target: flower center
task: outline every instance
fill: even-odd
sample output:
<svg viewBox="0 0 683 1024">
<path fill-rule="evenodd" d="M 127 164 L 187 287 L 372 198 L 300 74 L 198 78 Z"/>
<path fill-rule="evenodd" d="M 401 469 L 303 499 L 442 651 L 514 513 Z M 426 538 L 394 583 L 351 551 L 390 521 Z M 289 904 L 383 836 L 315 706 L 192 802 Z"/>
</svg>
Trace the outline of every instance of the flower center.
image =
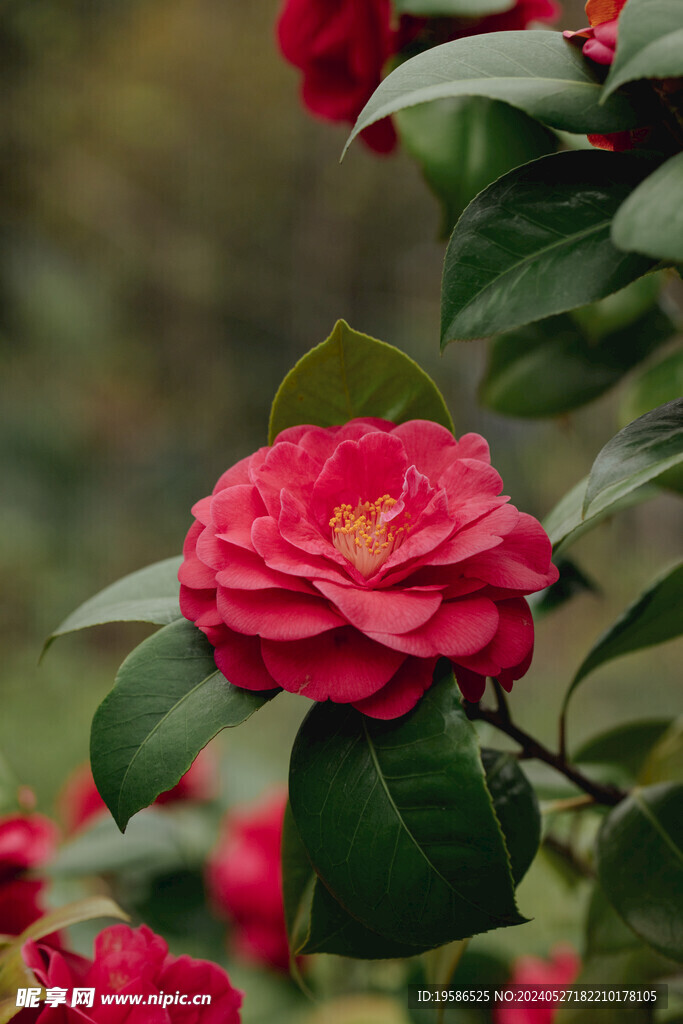
<svg viewBox="0 0 683 1024">
<path fill-rule="evenodd" d="M 403 502 L 386 494 L 372 502 L 368 501 L 360 502 L 354 507 L 348 503 L 337 506 L 329 523 L 332 530 L 332 542 L 339 552 L 358 569 L 366 579 L 373 575 L 379 568 L 404 541 L 411 528 L 410 524 L 397 525 L 395 521 L 403 510 Z M 405 512 L 402 519 L 410 519 L 410 513 Z"/>
</svg>

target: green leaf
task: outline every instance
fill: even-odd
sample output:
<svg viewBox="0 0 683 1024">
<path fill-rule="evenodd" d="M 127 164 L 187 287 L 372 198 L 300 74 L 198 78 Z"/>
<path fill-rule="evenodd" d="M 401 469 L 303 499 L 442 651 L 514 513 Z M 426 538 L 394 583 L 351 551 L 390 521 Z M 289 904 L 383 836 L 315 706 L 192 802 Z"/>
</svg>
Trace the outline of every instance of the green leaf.
<svg viewBox="0 0 683 1024">
<path fill-rule="evenodd" d="M 515 885 L 519 884 L 533 861 L 539 846 L 541 834 L 541 817 L 535 792 L 520 767 L 517 759 L 509 753 L 483 748 L 481 754 L 486 776 L 486 785 L 493 801 L 496 816 L 503 832 L 510 859 L 512 873 Z"/>
<path fill-rule="evenodd" d="M 579 49 L 567 43 L 560 34 L 541 30 L 506 31 L 463 38 L 434 47 L 407 60 L 382 81 L 360 114 L 347 143 L 371 124 L 400 110 L 433 100 L 466 95 L 476 95 L 504 101 L 551 127 L 580 134 L 613 132 L 639 127 L 650 122 L 652 114 L 628 96 L 619 93 L 601 105 L 602 88 L 600 68 L 583 58 Z"/>
<path fill-rule="evenodd" d="M 619 38 L 614 60 L 605 83 L 604 97 L 605 101 L 622 85 L 635 79 L 650 78 L 659 79 L 683 75 L 683 7 L 678 0 L 630 0 L 619 16 Z"/>
<path fill-rule="evenodd" d="M 635 791 L 618 805 L 606 819 L 597 840 L 598 878 L 606 896 L 625 922 L 637 935 L 661 954 L 679 962 L 683 962 L 683 814 L 683 784 L 661 784 Z"/>
<path fill-rule="evenodd" d="M 137 621 L 166 625 L 180 618 L 178 570 L 183 556 L 177 556 L 156 563 L 126 576 L 112 584 L 84 603 L 61 623 L 48 639 L 45 649 L 59 636 L 89 627 L 115 621 Z"/>
<path fill-rule="evenodd" d="M 313 424 L 326 427 L 345 423 L 355 417 L 379 417 L 398 423 L 417 418 L 433 420 L 453 432 L 453 423 L 442 396 L 433 381 L 414 361 L 394 347 L 353 330 L 341 319 L 327 340 L 308 352 L 285 377 L 275 397 L 270 416 L 269 443 L 285 428 L 301 424 Z"/>
<path fill-rule="evenodd" d="M 397 942 L 406 941 L 433 947 L 489 929 L 523 922 L 515 906 L 508 854 L 486 785 L 475 733 L 462 708 L 451 672 L 429 689 L 414 711 L 394 721 L 368 719 L 349 707 L 319 703 L 307 716 L 294 743 L 290 766 L 290 800 L 297 827 L 315 870 L 338 903 L 362 924 Z"/>
<path fill-rule="evenodd" d="M 601 508 L 608 499 L 612 504 L 643 484 L 655 479 L 667 470 L 683 462 L 683 398 L 678 398 L 644 415 L 624 428 L 606 444 L 596 458 L 590 473 L 583 505 L 584 518 L 599 501 Z"/>
<path fill-rule="evenodd" d="M 129 917 L 113 900 L 106 896 L 92 896 L 63 906 L 49 912 L 38 919 L 26 928 L 19 937 L 16 944 L 21 945 L 30 939 L 38 940 L 52 933 L 69 927 L 75 924 L 103 917 L 113 917 L 127 921 Z"/>
<path fill-rule="evenodd" d="M 484 188 L 501 175 L 519 165 L 554 151 L 557 147 L 557 137 L 529 116 L 501 102 L 480 97 L 460 97 L 408 108 L 398 112 L 395 119 L 403 147 L 418 163 L 429 187 L 441 203 L 443 211 L 442 234 L 447 237 L 456 221 L 469 202 Z"/>
<path fill-rule="evenodd" d="M 619 249 L 641 253 L 662 260 L 683 262 L 683 205 L 680 198 L 683 193 L 683 153 L 679 153 L 668 160 L 644 180 L 619 207 L 612 225 L 612 240 Z M 680 38 L 683 45 L 683 30 Z"/>
<path fill-rule="evenodd" d="M 619 253 L 610 240 L 610 221 L 618 206 L 648 170 L 649 163 L 632 154 L 617 154 L 594 150 L 557 153 L 510 171 L 477 196 L 457 223 L 447 249 L 442 286 L 441 338 L 443 347 L 451 340 L 476 338 L 511 329 L 568 310 L 617 291 L 649 270 L 653 261 L 639 255 Z"/>
<path fill-rule="evenodd" d="M 627 493 L 624 497 L 617 497 L 612 500 L 608 491 L 593 503 L 584 516 L 582 511 L 589 477 L 585 477 L 568 492 L 563 497 L 545 519 L 543 525 L 550 538 L 555 553 L 564 549 L 574 542 L 584 533 L 596 526 L 607 517 L 617 512 L 651 499 L 661 493 L 657 487 L 645 485 Z"/>
<path fill-rule="evenodd" d="M 331 953 L 360 959 L 405 958 L 427 951 L 431 944 L 418 946 L 405 941 L 398 942 L 377 933 L 353 917 L 338 903 L 316 875 L 290 812 L 285 818 L 283 841 L 283 883 L 286 919 L 295 954 Z M 486 775 L 486 784 L 494 803 L 496 816 L 505 836 L 515 884 L 524 876 L 537 851 L 540 839 L 540 814 L 535 794 L 515 758 L 503 752 L 483 749 L 481 753 Z"/>
<path fill-rule="evenodd" d="M 654 719 L 656 720 L 635 721 L 620 725 L 598 734 L 580 745 L 573 753 L 572 760 L 576 764 L 583 763 L 617 766 L 628 773 L 631 785 L 637 781 L 650 753 L 669 727 L 671 719 Z"/>
<path fill-rule="evenodd" d="M 201 632 L 190 622 L 182 620 L 165 627 L 137 647 L 121 665 L 114 688 L 99 707 L 93 720 L 91 735 L 91 764 L 97 788 L 122 832 L 132 814 L 151 803 L 159 794 L 172 788 L 189 768 L 198 753 L 221 729 L 238 725 L 279 691 L 253 692 L 232 686 L 216 668 L 212 647 Z"/>
<path fill-rule="evenodd" d="M 565 709 L 572 694 L 581 681 L 596 668 L 607 661 L 641 649 L 674 639 L 683 633 L 683 618 L 680 611 L 683 600 L 683 561 L 659 577 L 622 615 L 599 639 L 580 666 L 565 696 L 564 705 Z"/>
<path fill-rule="evenodd" d="M 479 18 L 490 14 L 510 10 L 515 4 L 509 0 L 393 0 L 393 5 L 396 11 L 402 14 L 410 14 L 418 16 Z"/>
<path fill-rule="evenodd" d="M 634 366 L 643 360 L 673 334 L 674 327 L 668 316 L 657 308 L 649 311 L 627 326 L 603 336 L 597 343 L 567 314 L 559 315 L 499 336 L 491 342 L 487 371 L 480 387 L 480 399 L 483 404 L 503 414 L 530 417 L 560 415 L 588 403 L 614 385 Z"/>
<path fill-rule="evenodd" d="M 393 941 L 367 928 L 349 914 L 335 900 L 316 875 L 301 839 L 289 805 L 285 814 L 282 845 L 283 898 L 287 931 L 293 956 L 321 952 L 363 959 L 404 958 L 419 954 L 427 948 Z"/>
<path fill-rule="evenodd" d="M 679 348 L 659 362 L 652 365 L 638 378 L 632 382 L 622 401 L 619 413 L 620 422 L 625 425 L 643 414 L 680 396 L 683 392 L 683 349 Z M 657 477 L 657 486 L 683 494 L 683 466 L 679 464 Z"/>
<path fill-rule="evenodd" d="M 582 967 L 576 983 L 587 985 L 611 984 L 626 987 L 646 984 L 671 973 L 672 965 L 639 939 L 623 922 L 607 899 L 597 883 L 592 893 L 586 920 L 586 936 Z M 631 1024 L 653 1024 L 652 1008 L 644 1004 L 636 1005 L 625 1013 L 623 1005 L 619 1006 L 601 1005 L 599 1017 L 606 1024 Z M 595 1024 L 595 1007 L 564 1011 L 561 1018 L 572 1024 Z"/>
</svg>

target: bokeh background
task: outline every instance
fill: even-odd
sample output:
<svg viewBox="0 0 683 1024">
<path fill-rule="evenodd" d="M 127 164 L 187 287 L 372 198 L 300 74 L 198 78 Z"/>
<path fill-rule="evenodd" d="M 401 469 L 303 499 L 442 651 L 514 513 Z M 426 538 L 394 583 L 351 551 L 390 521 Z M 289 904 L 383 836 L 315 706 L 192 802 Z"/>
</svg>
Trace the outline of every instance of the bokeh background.
<svg viewBox="0 0 683 1024">
<path fill-rule="evenodd" d="M 303 352 L 327 337 L 337 317 L 408 352 L 433 376 L 449 403 L 458 432 L 479 431 L 487 437 L 514 504 L 542 518 L 582 475 L 619 424 L 619 389 L 565 419 L 532 423 L 495 416 L 478 407 L 476 392 L 485 362 L 485 343 L 452 344 L 441 358 L 438 348 L 439 292 L 444 243 L 438 240 L 439 210 L 408 157 L 377 158 L 357 144 L 340 166 L 345 130 L 312 120 L 299 104 L 297 75 L 276 53 L 273 30 L 278 5 L 270 0 L 2 0 L 0 7 L 1 150 L 0 175 L 0 495 L 2 698 L 0 753 L 48 814 L 67 771 L 87 757 L 90 719 L 127 651 L 147 632 L 140 626 L 108 627 L 60 640 L 38 665 L 44 637 L 77 605 L 117 577 L 180 551 L 194 501 L 209 492 L 221 471 L 265 442 L 269 404 L 282 377 Z M 535 664 L 511 695 L 515 718 L 550 744 L 563 691 L 592 641 L 681 549 L 678 499 L 665 495 L 593 531 L 575 546 L 577 562 L 600 583 L 601 594 L 583 594 L 540 623 Z M 617 661 L 592 675 L 574 701 L 570 724 L 573 742 L 617 721 L 671 713 L 680 692 L 680 651 L 672 644 Z M 239 730 L 214 742 L 222 755 L 226 803 L 256 795 L 272 780 L 286 778 L 288 751 L 307 702 L 285 695 Z M 526 948 L 544 948 L 556 936 L 577 940 L 572 893 L 548 906 L 544 879 L 528 882 Z M 578 3 L 565 3 L 564 27 L 579 28 L 585 18 Z"/>
</svg>

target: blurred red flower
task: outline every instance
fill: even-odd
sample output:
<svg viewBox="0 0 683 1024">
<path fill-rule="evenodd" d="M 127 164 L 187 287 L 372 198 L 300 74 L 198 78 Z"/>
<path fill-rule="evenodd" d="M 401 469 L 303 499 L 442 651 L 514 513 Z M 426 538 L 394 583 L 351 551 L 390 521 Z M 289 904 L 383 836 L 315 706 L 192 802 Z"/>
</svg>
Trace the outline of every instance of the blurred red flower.
<svg viewBox="0 0 683 1024">
<path fill-rule="evenodd" d="M 283 908 L 281 861 L 280 857 L 283 823 L 287 794 L 284 789 L 243 810 L 230 812 L 226 817 L 219 841 L 207 865 L 207 888 L 216 910 L 232 922 L 234 948 L 247 960 L 287 971 L 289 966 L 289 952 Z"/>
<path fill-rule="evenodd" d="M 58 805 L 59 815 L 68 834 L 72 834 L 94 818 L 108 810 L 96 787 L 89 763 L 86 762 L 77 767 L 70 775 L 64 784 L 58 797 Z M 175 787 L 157 797 L 153 804 L 160 805 L 186 801 L 202 802 L 212 799 L 216 792 L 217 784 L 217 769 L 213 756 L 205 749 L 200 753 L 191 766 Z"/>
<path fill-rule="evenodd" d="M 513 985 L 567 985 L 574 981 L 580 970 L 580 960 L 572 948 L 568 946 L 558 946 L 552 952 L 549 961 L 533 956 L 522 956 L 514 962 L 511 976 L 507 981 Z M 494 1009 L 493 1024 L 551 1024 L 555 1020 L 556 1008 L 518 1007 L 499 1006 Z"/>
<path fill-rule="evenodd" d="M 510 29 L 524 29 L 532 21 L 553 21 L 560 11 L 554 0 L 518 0 L 510 10 L 476 20 L 451 18 L 430 19 L 408 16 L 397 18 L 393 15 L 390 0 L 286 0 L 277 24 L 277 36 L 280 49 L 285 58 L 303 73 L 302 100 L 311 112 L 327 120 L 353 123 L 380 82 L 383 71 L 391 57 L 400 56 L 407 45 L 411 45 L 432 20 L 438 25 L 438 43 L 464 36 Z M 377 153 L 389 153 L 396 145 L 396 134 L 390 118 L 385 118 L 365 130 L 360 138 Z"/>
<path fill-rule="evenodd" d="M 41 879 L 23 877 L 26 871 L 42 865 L 52 857 L 56 849 L 59 834 L 57 826 L 44 816 L 37 814 L 15 814 L 0 817 L 0 934 L 17 935 L 46 912 L 42 900 L 48 884 Z"/>
<path fill-rule="evenodd" d="M 96 937 L 93 960 L 56 950 L 37 942 L 27 942 L 22 949 L 24 960 L 40 984 L 47 989 L 66 989 L 71 1003 L 73 988 L 95 988 L 94 1006 L 47 1005 L 35 1010 L 23 1010 L 17 1018 L 18 1024 L 131 1024 L 239 1024 L 242 994 L 233 988 L 225 971 L 212 962 L 169 955 L 167 943 L 144 925 L 136 929 L 120 924 L 105 929 Z M 102 995 L 137 995 L 146 999 L 164 994 L 173 1000 L 176 993 L 187 998 L 185 1003 L 162 1000 L 157 1004 L 132 1006 L 128 1003 L 101 1005 Z M 196 996 L 210 996 L 210 1004 L 195 1005 L 190 1001 Z"/>
</svg>

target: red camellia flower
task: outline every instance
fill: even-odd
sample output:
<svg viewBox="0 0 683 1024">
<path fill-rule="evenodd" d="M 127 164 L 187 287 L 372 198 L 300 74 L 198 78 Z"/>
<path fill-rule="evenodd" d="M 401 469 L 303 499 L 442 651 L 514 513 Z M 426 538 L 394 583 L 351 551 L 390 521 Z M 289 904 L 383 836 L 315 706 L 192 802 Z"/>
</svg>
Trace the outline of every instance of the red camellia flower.
<svg viewBox="0 0 683 1024">
<path fill-rule="evenodd" d="M 566 31 L 562 34 L 568 39 L 585 39 L 582 52 L 584 56 L 599 64 L 609 66 L 613 62 L 617 43 L 618 19 L 626 0 L 587 0 L 585 9 L 590 23 L 590 27 L 574 32 Z M 594 147 L 612 151 L 626 151 L 635 148 L 638 144 L 647 140 L 649 128 L 605 134 L 596 134 L 588 135 L 588 139 Z"/>
<path fill-rule="evenodd" d="M 534 956 L 524 956 L 515 961 L 509 983 L 513 985 L 567 985 L 572 983 L 579 973 L 580 961 L 573 949 L 567 946 L 561 946 L 552 951 L 550 960 L 546 961 Z M 549 1007 L 515 1007 L 499 1006 L 494 1009 L 493 1024 L 551 1024 L 556 1019 L 557 1010 Z M 557 1019 L 560 1020 L 562 1015 L 558 1014 Z"/>
<path fill-rule="evenodd" d="M 532 21 L 553 21 L 560 11 L 554 0 L 518 0 L 510 10 L 478 19 L 404 17 L 393 20 L 390 0 L 286 0 L 277 25 L 278 42 L 284 57 L 303 72 L 302 97 L 307 109 L 326 120 L 353 123 L 380 82 L 386 63 L 415 40 L 433 20 L 438 26 L 438 43 L 464 36 L 510 29 L 524 29 Z M 396 144 L 396 134 L 390 118 L 385 118 L 365 130 L 360 136 L 370 148 L 381 153 L 389 153 Z"/>
<path fill-rule="evenodd" d="M 583 55 L 601 65 L 611 65 L 614 59 L 617 41 L 618 19 L 626 0 L 587 0 L 585 9 L 590 23 L 590 27 L 573 32 L 565 30 L 564 35 L 567 39 L 584 38 Z"/>
<path fill-rule="evenodd" d="M 225 971 L 212 962 L 170 955 L 165 941 L 144 925 L 136 929 L 120 924 L 105 929 L 95 938 L 94 961 L 31 941 L 23 945 L 22 954 L 25 962 L 41 985 L 48 989 L 66 989 L 68 994 L 67 1005 L 49 1006 L 44 1003 L 41 1009 L 22 1011 L 16 1019 L 19 1024 L 150 1024 L 239 1024 L 242 994 L 233 988 Z M 94 1006 L 70 1007 L 73 988 L 95 988 Z M 101 996 L 139 995 L 145 1002 L 144 1006 L 122 1003 L 102 1004 Z M 210 1003 L 199 1003 L 201 996 L 210 997 Z M 149 1004 L 150 997 L 157 997 Z"/>
<path fill-rule="evenodd" d="M 75 769 L 66 781 L 58 797 L 58 804 L 60 816 L 68 833 L 73 833 L 98 816 L 108 811 L 96 787 L 89 763 L 85 762 Z M 198 756 L 188 771 L 172 789 L 159 795 L 154 802 L 155 806 L 179 802 L 192 801 L 198 802 L 209 800 L 215 795 L 217 784 L 217 771 L 213 756 L 205 749 Z"/>
<path fill-rule="evenodd" d="M 507 689 L 528 670 L 533 646 L 533 622 L 524 596 L 556 581 L 549 539 L 538 522 L 507 503 L 499 474 L 490 466 L 488 444 L 475 433 L 456 441 L 444 426 L 417 419 L 397 426 L 385 420 L 364 418 L 336 427 L 298 426 L 282 431 L 271 447 L 264 447 L 223 474 L 211 494 L 194 505 L 195 521 L 186 539 L 179 576 L 181 612 L 201 629 L 215 648 L 216 665 L 234 685 L 257 691 L 280 687 L 316 700 L 349 703 L 370 717 L 390 719 L 408 712 L 430 685 L 437 658 L 447 656 L 454 665 L 459 685 L 467 700 L 479 700 L 489 675 Z"/>
<path fill-rule="evenodd" d="M 232 921 L 235 948 L 245 959 L 287 971 L 289 966 L 289 954 L 283 906 L 281 861 L 280 856 L 284 813 L 288 793 L 284 790 L 241 812 L 232 812 L 226 817 L 219 842 L 207 865 L 207 885 L 214 907 Z"/>
<path fill-rule="evenodd" d="M 15 814 L 0 817 L 0 934 L 17 935 L 46 912 L 43 903 L 46 884 L 43 880 L 23 877 L 27 870 L 42 865 L 51 858 L 55 851 L 58 839 L 58 829 L 53 822 L 39 814 Z"/>
<path fill-rule="evenodd" d="M 314 113 L 328 120 L 353 123 L 368 99 L 380 82 L 382 70 L 387 60 L 395 52 L 390 0 L 287 0 L 278 22 L 277 32 L 280 49 L 287 60 L 303 72 L 302 96 L 304 104 Z M 386 119 L 362 134 L 365 143 L 378 152 L 389 152 L 395 144 L 396 138 L 391 121 Z"/>
</svg>

